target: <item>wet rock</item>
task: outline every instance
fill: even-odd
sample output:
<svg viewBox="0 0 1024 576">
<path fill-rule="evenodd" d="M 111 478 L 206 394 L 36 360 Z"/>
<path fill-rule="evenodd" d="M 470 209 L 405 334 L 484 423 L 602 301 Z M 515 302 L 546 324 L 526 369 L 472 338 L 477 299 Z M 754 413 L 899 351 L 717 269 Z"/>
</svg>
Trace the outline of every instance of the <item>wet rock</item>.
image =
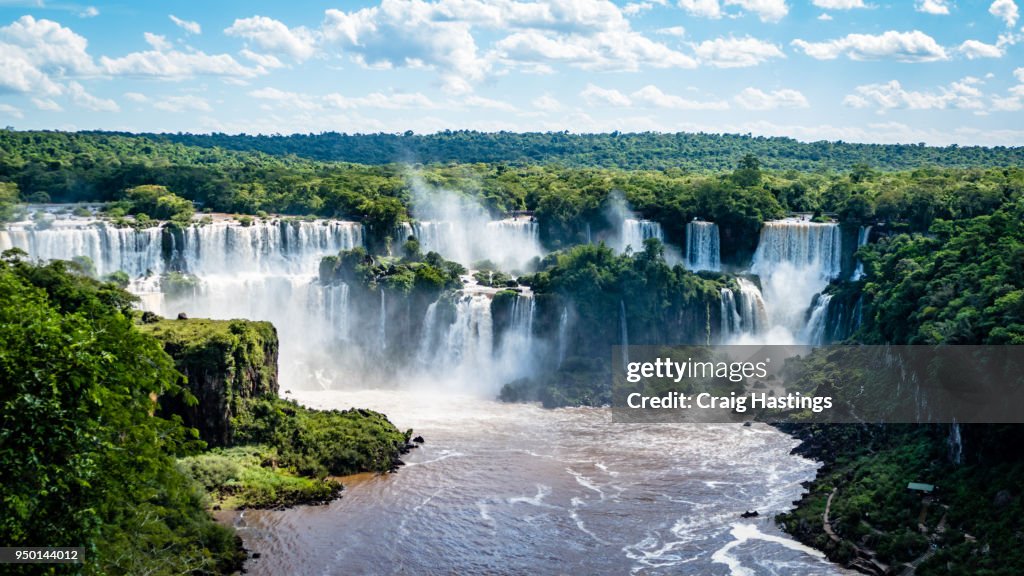
<svg viewBox="0 0 1024 576">
<path fill-rule="evenodd" d="M 180 320 L 187 320 L 188 318 L 187 314 L 183 312 L 179 312 L 177 316 L 177 319 Z"/>
<path fill-rule="evenodd" d="M 425 442 L 424 438 L 421 436 L 417 436 L 412 439 L 413 443 L 421 444 Z"/>
</svg>

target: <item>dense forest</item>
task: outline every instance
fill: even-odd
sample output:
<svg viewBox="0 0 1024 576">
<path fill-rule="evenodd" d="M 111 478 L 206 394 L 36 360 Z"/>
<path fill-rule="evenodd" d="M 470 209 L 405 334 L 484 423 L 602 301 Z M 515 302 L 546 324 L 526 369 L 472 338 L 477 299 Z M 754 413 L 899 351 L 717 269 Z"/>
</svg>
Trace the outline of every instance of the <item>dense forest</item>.
<svg viewBox="0 0 1024 576">
<path fill-rule="evenodd" d="M 864 163 L 886 170 L 910 169 L 925 165 L 948 167 L 974 167 L 1020 165 L 1024 157 L 1024 149 L 1002 147 L 931 147 L 920 144 L 886 145 L 820 141 L 807 144 L 790 138 L 727 134 L 685 133 L 640 133 L 574 134 L 566 132 L 533 133 L 446 131 L 419 136 L 410 131 L 403 134 L 341 134 L 337 133 L 281 135 L 171 134 L 146 134 L 140 135 L 154 141 L 239 151 L 257 151 L 280 156 L 290 155 L 322 161 L 340 161 L 364 164 L 411 163 L 475 163 L 548 164 L 630 169 L 660 169 L 678 168 L 689 171 L 730 169 L 746 154 L 758 156 L 769 169 L 812 171 L 847 170 Z"/>
</svg>

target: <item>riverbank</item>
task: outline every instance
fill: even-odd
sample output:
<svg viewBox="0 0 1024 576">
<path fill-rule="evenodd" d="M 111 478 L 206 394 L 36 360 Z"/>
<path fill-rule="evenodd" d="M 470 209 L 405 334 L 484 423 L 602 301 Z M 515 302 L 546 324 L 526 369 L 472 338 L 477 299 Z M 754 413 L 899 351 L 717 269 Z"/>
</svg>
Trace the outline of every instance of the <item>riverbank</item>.
<svg viewBox="0 0 1024 576">
<path fill-rule="evenodd" d="M 1018 464 L 965 462 L 957 464 L 949 460 L 948 426 L 928 425 L 779 425 L 781 429 L 802 441 L 792 452 L 822 463 L 815 478 L 806 484 L 807 492 L 795 503 L 796 508 L 776 518 L 785 531 L 803 543 L 823 551 L 832 561 L 867 574 L 1017 574 L 1022 560 L 1019 544 L 1022 534 L 1020 488 L 1024 476 Z M 908 489 L 910 482 L 935 487 L 929 492 Z"/>
</svg>

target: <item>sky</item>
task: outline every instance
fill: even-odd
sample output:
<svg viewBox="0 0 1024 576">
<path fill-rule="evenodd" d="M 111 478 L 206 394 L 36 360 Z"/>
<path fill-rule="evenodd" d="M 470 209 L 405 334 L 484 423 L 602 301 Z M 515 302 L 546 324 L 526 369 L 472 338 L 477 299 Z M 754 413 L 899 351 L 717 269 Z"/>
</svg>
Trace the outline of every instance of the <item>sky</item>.
<svg viewBox="0 0 1024 576">
<path fill-rule="evenodd" d="M 105 130 L 208 133 L 431 132 L 448 129 L 593 132 L 634 131 L 734 133 L 857 142 L 1024 146 L 1024 0 L 383 0 L 348 2 L 234 0 L 98 2 L 0 0 L 0 124 L 20 129 Z"/>
</svg>

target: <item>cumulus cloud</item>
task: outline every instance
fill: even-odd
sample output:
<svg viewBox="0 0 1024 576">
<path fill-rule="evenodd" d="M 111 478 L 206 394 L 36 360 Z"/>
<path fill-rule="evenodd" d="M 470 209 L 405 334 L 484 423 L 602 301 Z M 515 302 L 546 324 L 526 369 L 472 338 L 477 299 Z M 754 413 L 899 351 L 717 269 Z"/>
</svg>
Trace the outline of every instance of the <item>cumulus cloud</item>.
<svg viewBox="0 0 1024 576">
<path fill-rule="evenodd" d="M 994 111 L 1007 112 L 1015 112 L 1024 110 L 1024 66 L 1014 70 L 1014 77 L 1020 83 L 1010 88 L 1006 96 L 998 96 L 992 98 L 992 108 Z"/>
<path fill-rule="evenodd" d="M 588 84 L 583 91 L 580 92 L 580 96 L 588 105 L 593 106 L 609 105 L 621 107 L 629 107 L 632 103 L 628 96 L 615 89 L 605 89 L 592 84 Z"/>
<path fill-rule="evenodd" d="M 821 13 L 817 18 L 818 20 L 825 21 L 832 21 L 833 17 L 826 13 Z"/>
<path fill-rule="evenodd" d="M 73 81 L 68 83 L 68 92 L 73 102 L 80 107 L 93 111 L 100 112 L 118 112 L 120 109 L 116 102 L 110 99 L 99 98 L 87 92 L 83 86 L 77 82 Z"/>
<path fill-rule="evenodd" d="M 0 29 L 0 42 L 7 45 L 8 53 L 16 51 L 31 65 L 45 72 L 76 74 L 89 74 L 95 71 L 94 61 L 87 53 L 88 40 L 56 22 L 44 19 L 37 20 L 27 14 L 11 24 Z"/>
<path fill-rule="evenodd" d="M 983 95 L 979 87 L 983 83 L 979 78 L 966 77 L 947 86 L 931 91 L 918 91 L 906 90 L 897 79 L 886 83 L 869 84 L 856 87 L 855 91 L 844 99 L 844 105 L 855 108 L 877 108 L 878 112 L 883 114 L 892 109 L 924 110 L 953 108 L 979 111 L 984 108 Z"/>
<path fill-rule="evenodd" d="M 950 0 L 915 0 L 915 11 L 936 15 L 948 15 L 950 12 Z"/>
<path fill-rule="evenodd" d="M 823 9 L 844 10 L 863 8 L 869 7 L 862 0 L 812 0 L 813 5 Z"/>
<path fill-rule="evenodd" d="M 118 58 L 100 57 L 101 68 L 108 74 L 116 75 L 159 78 L 177 80 L 203 75 L 231 78 L 252 78 L 266 72 L 262 67 L 251 68 L 244 66 L 228 54 L 207 54 L 201 51 L 184 52 L 173 50 L 151 50 L 131 53 Z"/>
<path fill-rule="evenodd" d="M 78 14 L 80 18 L 92 18 L 98 16 L 100 13 L 98 9 L 94 6 L 88 6 L 80 11 Z"/>
<path fill-rule="evenodd" d="M 556 111 L 562 108 L 561 103 L 555 98 L 549 94 L 544 94 L 532 100 L 531 104 L 537 109 L 549 112 Z"/>
<path fill-rule="evenodd" d="M 720 4 L 719 0 L 679 0 L 678 5 L 692 15 L 715 19 L 721 18 L 724 14 L 722 6 L 737 6 L 743 10 L 756 14 L 762 22 L 778 22 L 788 14 L 788 6 L 784 0 L 723 0 Z"/>
<path fill-rule="evenodd" d="M 184 30 L 189 34 L 194 34 L 196 35 L 201 34 L 201 27 L 198 22 L 185 20 L 177 17 L 172 14 L 168 17 L 175 25 Z"/>
<path fill-rule="evenodd" d="M 966 57 L 971 60 L 979 58 L 1000 58 L 1005 54 L 1004 50 L 1001 46 L 988 44 L 977 40 L 970 39 L 965 41 L 959 46 L 958 51 Z"/>
<path fill-rule="evenodd" d="M 693 46 L 695 52 L 701 62 L 705 64 L 720 68 L 750 67 L 775 58 L 785 58 L 784 53 L 777 45 L 748 36 L 743 38 L 719 38 L 702 42 Z"/>
<path fill-rule="evenodd" d="M 474 95 L 470 95 L 463 99 L 462 103 L 466 106 L 471 107 L 509 112 L 513 112 L 517 110 L 515 106 L 507 102 L 483 97 Z"/>
<path fill-rule="evenodd" d="M 734 98 L 738 105 L 749 110 L 772 110 L 782 108 L 809 108 L 809 102 L 801 92 L 793 89 L 783 89 L 767 92 L 749 86 Z"/>
<path fill-rule="evenodd" d="M 267 52 L 286 54 L 298 61 L 306 60 L 315 53 L 316 35 L 305 27 L 290 28 L 278 20 L 258 15 L 248 18 L 236 19 L 233 24 L 223 31 L 229 36 L 240 37 Z"/>
<path fill-rule="evenodd" d="M 725 101 L 697 101 L 686 99 L 676 95 L 666 94 L 654 85 L 648 85 L 632 93 L 631 98 L 633 102 L 639 105 L 645 105 L 660 108 L 678 110 L 727 110 L 730 105 Z"/>
<path fill-rule="evenodd" d="M 254 52 L 248 49 L 244 49 L 238 54 L 264 68 L 270 69 L 283 67 L 284 65 L 276 56 L 269 54 L 262 54 Z"/>
<path fill-rule="evenodd" d="M 170 49 L 171 45 L 164 36 L 155 34 L 149 32 L 145 32 L 144 35 L 145 40 L 150 46 L 156 50 L 161 51 Z"/>
<path fill-rule="evenodd" d="M 821 60 L 831 60 L 843 55 L 852 60 L 876 60 L 889 59 L 906 62 L 926 62 L 950 59 L 945 50 L 930 36 L 918 30 L 908 32 L 888 31 L 879 35 L 863 34 L 850 34 L 844 37 L 823 42 L 809 42 L 798 38 L 791 43 L 810 57 Z"/>
<path fill-rule="evenodd" d="M 996 0 L 989 6 L 989 13 L 1003 20 L 1008 27 L 1014 26 L 1019 16 L 1019 11 L 1016 3 L 1012 0 Z"/>
</svg>

